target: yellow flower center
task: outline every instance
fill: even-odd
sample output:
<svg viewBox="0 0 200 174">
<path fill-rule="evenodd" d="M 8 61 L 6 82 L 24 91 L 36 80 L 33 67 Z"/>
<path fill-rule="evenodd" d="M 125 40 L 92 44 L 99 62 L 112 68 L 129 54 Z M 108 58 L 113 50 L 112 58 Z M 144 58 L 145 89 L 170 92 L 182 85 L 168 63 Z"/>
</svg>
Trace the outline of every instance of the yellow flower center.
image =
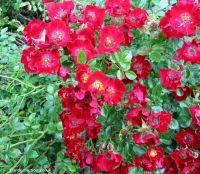
<svg viewBox="0 0 200 174">
<path fill-rule="evenodd" d="M 49 56 L 45 55 L 44 57 L 43 55 L 42 62 L 46 65 L 47 65 L 51 63 L 51 60 Z"/>
<path fill-rule="evenodd" d="M 81 79 L 83 83 L 87 83 L 89 76 L 87 73 L 83 73 L 81 77 Z"/>
<path fill-rule="evenodd" d="M 60 40 L 61 42 L 63 38 L 63 34 L 62 33 L 57 31 L 54 35 L 54 39 L 59 42 Z"/>
<path fill-rule="evenodd" d="M 190 18 L 191 19 L 189 14 L 183 14 L 181 18 L 184 23 L 186 23 L 190 22 Z"/>
<path fill-rule="evenodd" d="M 106 91 L 107 95 L 112 96 L 114 94 L 114 90 L 112 88 L 108 88 Z"/>
<path fill-rule="evenodd" d="M 94 81 L 92 85 L 93 87 L 94 88 L 100 91 L 104 90 L 104 87 L 102 82 L 98 80 Z"/>
<path fill-rule="evenodd" d="M 156 157 L 157 155 L 157 151 L 155 149 L 151 149 L 149 153 L 149 156 L 152 157 Z"/>
<path fill-rule="evenodd" d="M 108 37 L 105 39 L 105 46 L 108 47 L 113 47 L 114 43 L 113 39 Z"/>
</svg>

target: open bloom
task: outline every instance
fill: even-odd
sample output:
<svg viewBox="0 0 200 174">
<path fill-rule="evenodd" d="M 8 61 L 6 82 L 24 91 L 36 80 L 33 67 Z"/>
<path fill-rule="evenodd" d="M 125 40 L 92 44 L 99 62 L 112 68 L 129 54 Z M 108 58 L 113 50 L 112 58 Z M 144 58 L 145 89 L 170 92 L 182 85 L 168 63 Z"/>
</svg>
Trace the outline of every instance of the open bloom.
<svg viewBox="0 0 200 174">
<path fill-rule="evenodd" d="M 190 115 L 192 116 L 192 125 L 197 126 L 199 126 L 200 128 L 200 105 L 195 105 L 197 106 L 193 106 L 189 108 Z"/>
<path fill-rule="evenodd" d="M 63 1 L 65 2 L 60 2 L 49 4 L 47 4 L 46 8 L 48 12 L 48 15 L 51 20 L 59 19 L 60 20 L 66 20 L 66 19 L 71 12 L 74 8 L 74 3 L 71 1 Z"/>
<path fill-rule="evenodd" d="M 49 41 L 57 46 L 57 47 L 62 46 L 66 46 L 67 42 L 69 42 L 70 38 L 69 31 L 70 33 L 70 28 L 68 26 L 67 27 L 65 22 L 57 19 L 57 20 L 52 21 L 48 24 L 47 31 L 47 35 L 49 39 Z"/>
<path fill-rule="evenodd" d="M 107 86 L 105 90 L 104 100 L 109 104 L 115 106 L 120 102 L 121 102 L 123 97 L 126 90 L 126 88 L 123 82 L 116 78 L 114 79 L 110 78 L 107 83 Z"/>
<path fill-rule="evenodd" d="M 132 28 L 138 28 L 142 27 L 145 23 L 147 19 L 148 14 L 147 14 L 146 10 L 144 10 L 140 8 L 136 8 L 134 9 L 129 11 L 128 15 L 125 18 L 125 23 L 128 24 L 129 27 Z"/>
<path fill-rule="evenodd" d="M 141 82 L 140 84 L 139 82 L 135 84 L 132 91 L 128 94 L 129 98 L 128 104 L 140 104 L 144 107 L 147 107 L 147 97 L 148 95 L 146 86 L 141 84 Z"/>
<path fill-rule="evenodd" d="M 134 57 L 133 57 L 132 61 L 131 70 L 132 70 L 136 73 L 137 77 L 137 80 L 143 79 L 143 80 L 147 79 L 150 72 L 152 68 L 150 62 L 145 58 L 147 57 L 139 55 Z"/>
<path fill-rule="evenodd" d="M 169 113 L 165 111 L 162 111 L 158 113 L 152 113 L 148 118 L 148 123 L 159 132 L 166 132 L 168 129 L 168 127 L 172 119 L 172 117 Z"/>
<path fill-rule="evenodd" d="M 162 87 L 166 88 L 170 90 L 175 90 L 182 85 L 181 84 L 182 73 L 178 71 L 170 70 L 172 69 L 162 68 L 161 70 L 160 68 L 159 74 L 161 79 L 162 85 Z"/>
<path fill-rule="evenodd" d="M 179 58 L 184 60 L 185 63 L 190 62 L 193 64 L 200 64 L 200 44 L 196 42 L 196 40 L 191 41 L 193 42 L 184 42 L 183 46 L 181 46 L 183 47 L 177 50 L 178 56 Z"/>
<path fill-rule="evenodd" d="M 82 12 L 83 16 L 81 20 L 82 21 L 88 25 L 88 27 L 92 27 L 94 29 L 99 29 L 102 25 L 104 23 L 105 15 L 105 11 L 104 9 L 94 5 L 87 5 L 85 9 Z"/>
<path fill-rule="evenodd" d="M 99 43 L 99 45 L 98 50 L 100 54 L 109 53 L 113 53 L 118 51 L 119 49 L 120 44 L 124 41 L 124 36 L 120 29 L 114 26 L 106 26 L 100 30 L 100 35 L 98 39 Z"/>
<path fill-rule="evenodd" d="M 117 17 L 122 16 L 128 13 L 129 11 L 130 8 L 131 10 L 131 5 L 130 0 L 106 0 L 105 8 L 109 11 L 109 15 L 112 16 Z"/>
</svg>

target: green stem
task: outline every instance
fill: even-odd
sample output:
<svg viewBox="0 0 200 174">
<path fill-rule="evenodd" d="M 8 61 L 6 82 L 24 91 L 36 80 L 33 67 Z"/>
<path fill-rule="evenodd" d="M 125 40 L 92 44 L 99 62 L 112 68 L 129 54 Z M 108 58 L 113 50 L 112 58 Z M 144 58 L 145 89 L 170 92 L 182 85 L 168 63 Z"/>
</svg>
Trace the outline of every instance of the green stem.
<svg viewBox="0 0 200 174">
<path fill-rule="evenodd" d="M 35 139 L 30 139 L 25 141 L 24 141 L 13 144 L 10 146 L 12 148 L 19 145 L 29 142 L 33 141 Z"/>
</svg>

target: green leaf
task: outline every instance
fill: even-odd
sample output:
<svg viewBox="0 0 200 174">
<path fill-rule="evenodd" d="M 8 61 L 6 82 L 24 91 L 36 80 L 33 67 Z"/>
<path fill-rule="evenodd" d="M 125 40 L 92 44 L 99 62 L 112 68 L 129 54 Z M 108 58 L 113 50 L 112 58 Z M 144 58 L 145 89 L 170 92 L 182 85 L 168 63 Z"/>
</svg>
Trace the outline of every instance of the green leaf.
<svg viewBox="0 0 200 174">
<path fill-rule="evenodd" d="M 173 119 L 170 124 L 169 127 L 170 129 L 175 130 L 179 129 L 179 124 L 177 120 Z"/>
<path fill-rule="evenodd" d="M 27 155 L 28 158 L 35 158 L 39 156 L 37 152 L 34 150 L 30 150 Z"/>
<path fill-rule="evenodd" d="M 131 80 L 132 80 L 136 79 L 137 75 L 136 76 L 135 72 L 131 71 L 128 71 L 125 73 L 127 78 Z"/>
<path fill-rule="evenodd" d="M 162 55 L 158 52 L 151 52 L 149 55 L 150 60 L 153 62 L 160 62 L 162 59 Z"/>
<path fill-rule="evenodd" d="M 122 70 L 118 70 L 117 73 L 117 78 L 121 80 L 125 79 L 124 78 L 124 72 Z"/>
<path fill-rule="evenodd" d="M 69 171 L 73 173 L 76 172 L 76 167 L 71 164 L 70 163 L 67 167 Z"/>
<path fill-rule="evenodd" d="M 87 60 L 85 52 L 82 50 L 80 50 L 77 57 L 78 58 L 78 62 L 81 64 L 85 64 Z"/>
<path fill-rule="evenodd" d="M 19 149 L 15 148 L 13 150 L 12 148 L 9 152 L 9 156 L 12 158 L 17 158 L 21 155 L 21 151 Z"/>
</svg>

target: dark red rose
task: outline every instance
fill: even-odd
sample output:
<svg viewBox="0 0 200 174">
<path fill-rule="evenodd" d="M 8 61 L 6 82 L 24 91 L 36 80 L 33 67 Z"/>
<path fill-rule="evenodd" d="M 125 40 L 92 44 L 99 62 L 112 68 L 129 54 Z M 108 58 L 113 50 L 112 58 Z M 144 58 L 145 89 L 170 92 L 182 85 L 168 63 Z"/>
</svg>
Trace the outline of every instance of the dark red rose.
<svg viewBox="0 0 200 174">
<path fill-rule="evenodd" d="M 146 86 L 141 84 L 141 82 L 140 84 L 139 82 L 135 84 L 132 91 L 128 94 L 129 99 L 128 104 L 141 104 L 143 107 L 147 107 L 147 97 L 148 95 Z"/>
<path fill-rule="evenodd" d="M 169 125 L 172 119 L 172 117 L 169 113 L 165 111 L 162 111 L 158 113 L 152 113 L 148 118 L 148 123 L 155 129 L 159 132 L 167 132 L 168 128 Z"/>
<path fill-rule="evenodd" d="M 147 121 L 148 116 L 149 118 L 150 112 L 148 109 L 147 111 L 142 108 L 134 108 L 130 110 L 127 114 L 125 118 L 126 120 L 131 122 L 132 126 L 140 126 L 142 125 L 142 121 Z"/>
<path fill-rule="evenodd" d="M 200 128 L 200 105 L 195 105 L 197 106 L 193 106 L 189 108 L 190 115 L 192 116 L 192 125 L 197 126 L 199 126 Z"/>
<path fill-rule="evenodd" d="M 133 139 L 135 144 L 144 145 L 150 146 L 158 144 L 160 141 L 159 137 L 153 132 L 143 132 L 145 133 L 133 134 Z"/>
<path fill-rule="evenodd" d="M 162 85 L 162 87 L 166 88 L 170 90 L 175 90 L 182 85 L 181 84 L 182 73 L 178 71 L 170 70 L 172 69 L 162 68 L 161 70 L 160 68 L 159 74 L 161 79 Z"/>
<path fill-rule="evenodd" d="M 178 95 L 177 92 L 178 91 L 174 91 L 173 90 L 172 95 L 175 100 L 182 101 L 186 100 L 187 97 L 190 96 L 192 91 L 191 90 L 188 86 L 184 86 L 186 87 L 180 87 L 176 90 L 180 90 L 183 94 L 182 95 Z"/>
<path fill-rule="evenodd" d="M 137 80 L 143 79 L 143 80 L 147 79 L 150 72 L 151 72 L 152 66 L 151 68 L 151 64 L 147 59 L 146 61 L 145 56 L 138 55 L 138 56 L 133 57 L 132 61 L 131 70 L 132 70 L 136 73 L 137 77 Z"/>
</svg>

